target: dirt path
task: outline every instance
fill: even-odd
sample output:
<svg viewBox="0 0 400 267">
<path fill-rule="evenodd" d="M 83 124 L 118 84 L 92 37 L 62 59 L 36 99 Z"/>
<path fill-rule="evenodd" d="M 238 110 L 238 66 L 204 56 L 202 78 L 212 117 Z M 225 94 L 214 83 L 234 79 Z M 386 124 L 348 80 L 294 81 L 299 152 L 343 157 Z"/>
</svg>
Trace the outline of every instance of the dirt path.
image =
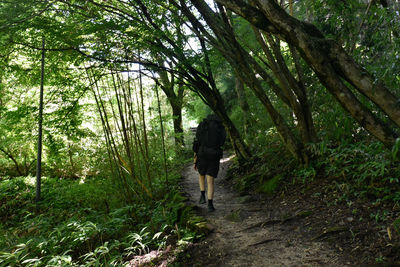
<svg viewBox="0 0 400 267">
<path fill-rule="evenodd" d="M 229 163 L 229 159 L 223 158 L 219 175 L 216 180 L 214 204 L 217 211 L 209 213 L 206 204 L 198 204 L 199 195 L 198 182 L 198 174 L 193 169 L 192 165 L 185 167 L 183 187 L 189 200 L 189 204 L 194 206 L 198 213 L 206 219 L 212 229 L 211 233 L 205 239 L 189 248 L 187 257 L 180 263 L 184 266 L 295 266 L 352 266 L 342 258 L 337 251 L 326 243 L 314 240 L 308 236 L 304 236 L 298 220 L 305 220 L 306 215 L 302 213 L 292 214 L 285 213 L 285 204 L 272 206 L 266 201 L 252 201 L 252 196 L 240 196 L 231 189 L 225 178 Z"/>
</svg>

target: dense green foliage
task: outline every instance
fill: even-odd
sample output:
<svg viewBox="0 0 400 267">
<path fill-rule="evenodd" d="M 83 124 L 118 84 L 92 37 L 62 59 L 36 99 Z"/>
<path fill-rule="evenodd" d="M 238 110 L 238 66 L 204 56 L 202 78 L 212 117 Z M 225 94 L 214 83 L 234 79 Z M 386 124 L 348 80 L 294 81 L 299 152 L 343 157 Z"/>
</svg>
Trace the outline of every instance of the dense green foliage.
<svg viewBox="0 0 400 267">
<path fill-rule="evenodd" d="M 103 178 L 95 178 L 79 181 L 64 180 L 49 178 L 43 179 L 43 199 L 39 210 L 33 202 L 33 177 L 20 177 L 2 181 L 0 189 L 1 196 L 0 203 L 1 226 L 0 231 L 2 238 L 0 242 L 0 266 L 83 266 L 97 266 L 106 264 L 112 266 L 119 266 L 136 255 L 147 253 L 152 250 L 162 249 L 178 241 L 183 244 L 198 237 L 194 230 L 201 221 L 194 216 L 188 207 L 185 207 L 176 186 L 170 188 L 168 193 L 160 193 L 154 201 L 130 203 L 127 205 L 112 180 Z M 171 177 L 171 182 L 176 182 L 179 176 Z"/>
<path fill-rule="evenodd" d="M 249 141 L 257 159 L 266 159 L 255 167 L 249 163 L 249 173 L 237 182 L 238 190 L 247 190 L 251 187 L 258 187 L 262 191 L 269 192 L 283 177 L 293 183 L 300 182 L 305 183 L 311 179 L 320 178 L 347 184 L 351 193 L 361 197 L 370 197 L 375 201 L 379 199 L 399 203 L 399 194 L 398 141 L 392 150 L 388 150 L 367 135 L 349 114 L 345 112 L 332 96 L 327 94 L 323 87 L 309 69 L 305 68 L 305 79 L 313 113 L 313 118 L 318 131 L 320 141 L 306 146 L 313 157 L 313 161 L 307 166 L 299 168 L 297 163 L 284 152 L 276 132 L 272 126 L 272 122 L 262 117 L 263 111 L 252 94 L 247 94 L 248 101 L 257 127 L 253 127 L 246 137 Z M 379 5 L 372 5 L 365 16 L 361 16 L 365 11 L 366 6 L 358 1 L 351 1 L 350 5 L 339 1 L 301 1 L 295 8 L 294 12 L 297 17 L 311 22 L 323 31 L 329 37 L 342 42 L 347 50 L 354 44 L 353 56 L 368 69 L 397 89 L 400 84 L 400 78 L 398 69 L 399 47 L 398 38 L 393 37 L 397 35 L 400 25 L 396 11 L 383 8 Z M 237 98 L 226 98 L 234 103 L 227 105 L 232 107 L 231 116 L 243 126 L 241 114 Z M 352 39 L 360 30 L 361 26 L 363 31 L 374 31 L 374 35 L 368 35 L 363 33 L 361 41 Z M 365 38 L 377 38 L 373 41 L 366 43 Z M 373 106 L 365 100 L 366 105 Z M 398 90 L 393 92 L 400 95 Z M 383 24 L 391 27 L 382 27 Z M 289 62 L 292 58 L 286 57 Z"/>
<path fill-rule="evenodd" d="M 231 171 L 241 173 L 234 180 L 236 189 L 244 193 L 252 190 L 269 196 L 290 186 L 310 183 L 318 179 L 325 180 L 337 188 L 337 200 L 357 199 L 366 203 L 389 203 L 400 206 L 400 138 L 393 139 L 394 147 L 384 146 L 354 114 L 347 112 L 300 53 L 277 35 L 261 33 L 261 43 L 251 22 L 217 5 L 212 10 L 201 9 L 201 1 L 83 1 L 32 1 L 15 0 L 0 2 L 0 237 L 0 265 L 57 266 L 81 266 L 120 265 L 140 254 L 197 239 L 200 220 L 184 205 L 177 186 L 181 164 L 190 161 L 192 157 L 190 128 L 213 111 L 221 116 L 231 138 L 225 148 L 234 150 L 239 160 Z M 288 12 L 293 8 L 293 16 L 316 26 L 324 36 L 341 44 L 345 52 L 374 76 L 376 82 L 384 82 L 396 98 L 400 97 L 400 33 L 399 4 L 395 2 L 386 7 L 375 1 L 306 0 L 302 1 L 280 1 Z M 45 87 L 43 172 L 47 178 L 43 179 L 41 202 L 34 204 L 34 176 L 36 163 L 41 44 L 42 37 L 46 40 L 45 63 Z M 398 136 L 399 129 L 380 107 L 342 76 L 343 82 L 366 109 Z M 306 105 L 312 118 L 310 138 L 303 136 L 301 114 L 295 107 L 303 89 Z M 282 68 L 287 66 L 286 79 L 273 70 L 273 66 Z M 392 223 L 397 230 L 400 224 L 398 219 Z M 298 151 L 289 149 L 292 142 Z M 291 93 L 294 101 L 287 101 Z M 286 89 L 283 97 L 278 94 Z"/>
</svg>

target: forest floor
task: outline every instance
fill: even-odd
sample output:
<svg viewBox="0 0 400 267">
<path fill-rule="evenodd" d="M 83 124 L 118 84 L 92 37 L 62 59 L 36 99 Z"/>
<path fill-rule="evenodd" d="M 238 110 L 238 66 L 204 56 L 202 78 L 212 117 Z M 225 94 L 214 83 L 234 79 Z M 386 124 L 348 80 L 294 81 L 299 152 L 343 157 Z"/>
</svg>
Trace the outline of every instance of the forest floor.
<svg viewBox="0 0 400 267">
<path fill-rule="evenodd" d="M 324 186 L 319 183 L 310 186 L 306 193 L 299 187 L 294 186 L 283 195 L 277 195 L 268 197 L 255 194 L 241 195 L 233 189 L 232 179 L 226 176 L 230 163 L 229 158 L 224 158 L 221 162 L 220 173 L 215 181 L 214 212 L 207 212 L 207 204 L 199 204 L 198 174 L 193 168 L 192 164 L 184 168 L 182 186 L 188 200 L 188 204 L 194 207 L 198 214 L 206 219 L 210 232 L 205 238 L 196 243 L 190 245 L 178 258 L 173 266 L 327 266 L 369 266 L 379 264 L 380 260 L 385 261 L 385 256 L 376 257 L 379 247 L 384 247 L 387 254 L 396 253 L 397 246 L 394 252 L 388 251 L 386 228 L 374 222 L 362 213 L 362 207 L 349 207 L 345 204 L 339 205 L 329 205 L 335 196 L 329 192 L 321 193 Z M 363 221 L 358 219 L 363 216 L 367 219 Z"/>
</svg>

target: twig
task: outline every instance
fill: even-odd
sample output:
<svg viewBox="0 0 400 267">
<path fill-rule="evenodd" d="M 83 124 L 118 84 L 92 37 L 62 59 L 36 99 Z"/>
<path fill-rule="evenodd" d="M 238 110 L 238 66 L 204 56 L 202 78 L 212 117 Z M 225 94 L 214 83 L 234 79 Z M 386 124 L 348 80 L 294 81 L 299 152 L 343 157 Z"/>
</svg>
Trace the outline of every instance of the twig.
<svg viewBox="0 0 400 267">
<path fill-rule="evenodd" d="M 268 239 L 252 244 L 248 246 L 254 246 L 263 244 L 268 243 L 274 241 L 281 241 L 281 239 L 278 239 L 274 238 L 272 239 Z"/>
<path fill-rule="evenodd" d="M 314 241 L 314 240 L 322 238 L 330 234 L 343 232 L 349 230 L 349 228 L 345 227 L 333 227 L 323 231 L 322 233 L 315 237 L 310 240 L 313 241 Z"/>
</svg>

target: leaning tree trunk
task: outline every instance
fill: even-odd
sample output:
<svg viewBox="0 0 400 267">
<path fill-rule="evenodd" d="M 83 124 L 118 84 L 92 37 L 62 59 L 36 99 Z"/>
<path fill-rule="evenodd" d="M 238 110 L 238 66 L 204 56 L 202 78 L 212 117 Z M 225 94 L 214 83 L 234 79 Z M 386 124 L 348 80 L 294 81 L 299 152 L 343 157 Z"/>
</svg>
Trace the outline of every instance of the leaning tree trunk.
<svg viewBox="0 0 400 267">
<path fill-rule="evenodd" d="M 251 154 L 248 148 L 236 127 L 232 121 L 227 114 L 225 106 L 222 98 L 218 91 L 214 91 L 202 80 L 198 80 L 195 82 L 193 82 L 194 91 L 200 96 L 204 103 L 208 105 L 213 111 L 216 114 L 220 117 L 225 128 L 231 143 L 239 162 L 243 163 L 251 159 Z"/>
<path fill-rule="evenodd" d="M 13 155 L 9 152 L 3 148 L 0 147 L 0 151 L 4 153 L 8 158 L 12 160 L 14 164 L 18 175 L 21 176 L 25 176 L 21 169 L 20 165 Z"/>
<path fill-rule="evenodd" d="M 250 119 L 251 121 L 250 112 L 250 108 L 246 97 L 244 88 L 244 84 L 240 78 L 239 77 L 235 77 L 235 89 L 238 99 L 239 105 L 241 109 L 243 114 L 243 118 L 244 134 L 246 136 L 250 127 Z"/>
<path fill-rule="evenodd" d="M 207 83 L 196 74 L 196 83 L 198 92 L 202 95 L 202 99 L 205 100 L 204 102 L 209 105 L 212 110 L 220 117 L 230 139 L 231 143 L 240 163 L 243 163 L 250 159 L 251 155 L 246 144 L 245 144 L 243 139 L 240 135 L 237 129 L 227 114 L 224 102 L 217 88 L 214 78 L 212 70 L 211 64 L 205 42 L 203 39 L 199 38 L 202 49 L 204 56 L 204 67 L 207 79 Z M 189 70 L 192 70 L 192 67 L 187 66 Z M 193 69 L 192 73 L 195 74 Z"/>
<path fill-rule="evenodd" d="M 227 18 L 220 20 L 216 19 L 216 15 L 203 0 L 192 0 L 192 2 L 216 35 L 218 39 L 216 46 L 234 69 L 236 76 L 240 78 L 255 94 L 261 102 L 270 116 L 278 132 L 283 140 L 285 145 L 295 158 L 304 163 L 308 163 L 308 158 L 304 150 L 304 146 L 291 131 L 284 119 L 277 111 L 272 104 L 265 92 L 253 69 L 254 66 L 260 73 L 266 74 L 262 77 L 270 83 L 275 89 L 274 91 L 280 96 L 280 91 L 274 84 L 272 80 L 250 56 L 237 41 L 232 30 L 227 22 Z M 192 19 L 192 23 L 197 24 L 199 23 Z M 285 95 L 283 95 L 281 99 L 285 99 Z M 286 100 L 290 105 L 290 101 Z"/>
<path fill-rule="evenodd" d="M 173 71 L 183 79 L 189 83 L 186 84 L 194 90 L 201 98 L 204 102 L 210 106 L 215 113 L 221 117 L 236 153 L 241 162 L 248 160 L 251 156 L 247 147 L 234 125 L 227 115 L 223 101 L 218 91 L 213 85 L 215 85 L 211 74 L 212 74 L 209 64 L 205 61 L 206 72 L 203 68 L 200 72 L 193 65 L 193 61 L 188 59 L 182 49 L 177 43 L 164 33 L 159 24 L 155 23 L 151 17 L 145 5 L 142 1 L 137 1 L 138 7 L 143 13 L 144 22 L 154 29 L 160 34 L 160 38 L 153 41 L 158 47 L 158 53 L 162 54 L 173 62 L 176 67 L 177 71 Z M 169 44 L 166 47 L 165 43 L 160 41 L 162 40 Z M 171 0 L 171 4 L 175 4 L 177 3 Z M 161 66 L 158 66 L 162 69 L 166 69 Z"/>
<path fill-rule="evenodd" d="M 373 82 L 376 80 L 367 71 L 360 66 L 334 41 L 325 39 L 323 35 L 313 25 L 301 22 L 290 16 L 273 0 L 254 0 L 252 5 L 248 4 L 244 1 L 240 0 L 215 0 L 242 16 L 255 26 L 260 29 L 277 35 L 296 48 L 304 59 L 316 73 L 321 82 L 337 100 L 359 123 L 365 129 L 388 147 L 392 147 L 397 136 L 393 130 L 391 129 L 362 104 L 348 87 L 344 83 L 341 79 L 344 79 L 354 86 L 354 88 L 366 96 L 385 112 L 397 125 L 400 125 L 400 110 L 397 98 L 384 86 L 382 82 Z"/>
<path fill-rule="evenodd" d="M 211 94 L 202 94 L 206 101 L 205 101 L 209 106 L 220 118 L 226 130 L 232 146 L 235 152 L 238 157 L 239 162 L 243 163 L 250 159 L 251 155 L 247 146 L 244 142 L 239 132 L 234 124 L 227 114 L 225 106 L 222 98 L 218 91 L 214 90 L 210 90 Z"/>
<path fill-rule="evenodd" d="M 280 48 L 270 36 L 265 36 L 268 39 L 269 47 L 260 32 L 254 28 L 255 35 L 268 60 L 269 66 L 272 71 L 279 82 L 283 92 L 288 100 L 290 107 L 296 116 L 298 124 L 299 131 L 303 141 L 303 143 L 309 143 L 317 141 L 316 134 L 312 118 L 310 109 L 305 91 L 300 87 L 286 65 L 281 54 Z"/>
<path fill-rule="evenodd" d="M 304 148 L 302 143 L 294 136 L 290 129 L 287 125 L 284 119 L 274 107 L 266 94 L 265 94 L 260 82 L 256 77 L 255 73 L 250 73 L 250 68 L 243 60 L 240 65 L 236 65 L 235 70 L 237 75 L 250 87 L 261 102 L 267 111 L 278 132 L 283 140 L 287 148 L 292 154 L 297 159 L 304 163 L 308 163 L 308 157 L 304 152 Z M 247 69 L 247 72 L 238 72 L 243 69 Z M 233 61 L 231 64 L 235 64 Z"/>
</svg>

